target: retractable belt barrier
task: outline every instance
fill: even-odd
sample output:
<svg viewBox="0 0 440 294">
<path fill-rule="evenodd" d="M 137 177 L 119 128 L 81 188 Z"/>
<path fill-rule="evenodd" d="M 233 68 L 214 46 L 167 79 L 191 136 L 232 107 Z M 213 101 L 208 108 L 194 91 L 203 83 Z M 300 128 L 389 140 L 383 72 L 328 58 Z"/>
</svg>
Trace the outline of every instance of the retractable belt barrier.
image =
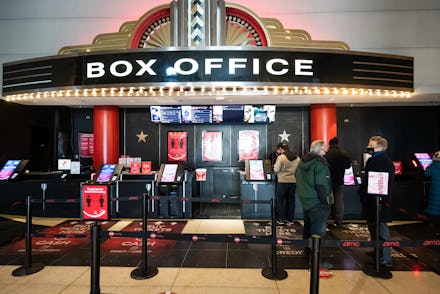
<svg viewBox="0 0 440 294">
<path fill-rule="evenodd" d="M 91 238 L 92 243 L 91 274 L 91 293 L 100 293 L 99 284 L 99 241 L 102 236 L 112 238 L 118 237 L 139 238 L 143 239 L 141 267 L 136 269 L 130 274 L 133 279 L 143 279 L 152 277 L 158 273 L 157 268 L 147 266 L 147 258 L 146 251 L 147 239 L 182 240 L 196 242 L 204 241 L 209 242 L 272 244 L 272 253 L 271 268 L 262 269 L 262 275 L 268 279 L 279 280 L 287 278 L 287 271 L 277 268 L 276 246 L 287 245 L 302 248 L 310 247 L 312 260 L 311 265 L 310 293 L 319 293 L 319 254 L 320 248 L 325 247 L 357 248 L 362 247 L 432 247 L 440 246 L 440 239 L 422 240 L 395 240 L 385 241 L 375 240 L 371 241 L 359 240 L 321 240 L 318 235 L 306 240 L 296 240 L 277 238 L 275 222 L 275 206 L 272 200 L 248 200 L 228 199 L 194 198 L 171 196 L 150 196 L 144 193 L 142 196 L 112 197 L 110 201 L 134 201 L 141 200 L 148 205 L 143 205 L 142 214 L 143 230 L 134 232 L 108 231 L 103 232 L 99 223 L 95 220 L 90 234 L 52 234 L 32 233 L 32 204 L 37 203 L 49 204 L 54 203 L 77 203 L 81 200 L 75 198 L 67 199 L 33 199 L 29 195 L 26 200 L 27 211 L 26 218 L 26 255 L 25 264 L 12 272 L 13 276 L 21 276 L 33 274 L 43 269 L 45 265 L 37 264 L 32 265 L 32 237 L 77 238 Z M 271 217 L 272 235 L 264 236 L 237 234 L 187 234 L 159 233 L 147 230 L 147 209 L 149 209 L 150 200 L 158 200 L 159 198 L 174 199 L 181 201 L 185 201 L 205 203 L 242 203 L 246 204 L 255 203 L 271 205 Z"/>
</svg>

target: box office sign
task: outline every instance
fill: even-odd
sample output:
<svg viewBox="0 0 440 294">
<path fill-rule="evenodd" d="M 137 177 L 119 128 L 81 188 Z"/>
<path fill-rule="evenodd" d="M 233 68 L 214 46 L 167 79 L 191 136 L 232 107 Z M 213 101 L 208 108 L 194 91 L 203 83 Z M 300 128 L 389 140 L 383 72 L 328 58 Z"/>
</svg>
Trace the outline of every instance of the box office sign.
<svg viewBox="0 0 440 294">
<path fill-rule="evenodd" d="M 207 50 L 180 50 L 168 48 L 164 51 L 135 49 L 122 52 L 96 53 L 79 56 L 50 56 L 42 58 L 4 64 L 3 76 L 9 77 L 3 80 L 3 94 L 7 95 L 21 91 L 38 90 L 63 87 L 92 86 L 115 84 L 143 85 L 165 85 L 169 83 L 189 83 L 193 85 L 217 82 L 230 82 L 269 85 L 283 83 L 287 85 L 301 84 L 311 86 L 325 85 L 326 87 L 339 86 L 349 87 L 350 85 L 374 88 L 388 88 L 413 91 L 414 87 L 413 75 L 414 61 L 412 57 L 346 51 L 297 50 L 282 48 L 257 48 L 249 49 L 230 47 L 220 48 L 214 47 Z M 34 74 L 37 67 L 39 74 Z"/>
<path fill-rule="evenodd" d="M 109 208 L 108 185 L 82 185 L 81 211 L 81 215 L 82 219 L 89 220 L 110 220 Z"/>
</svg>

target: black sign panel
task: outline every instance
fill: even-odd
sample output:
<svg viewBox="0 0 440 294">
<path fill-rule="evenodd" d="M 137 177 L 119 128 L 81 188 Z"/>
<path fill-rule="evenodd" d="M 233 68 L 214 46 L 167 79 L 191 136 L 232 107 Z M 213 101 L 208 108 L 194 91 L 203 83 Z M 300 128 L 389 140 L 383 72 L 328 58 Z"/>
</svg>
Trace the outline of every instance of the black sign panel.
<svg viewBox="0 0 440 294">
<path fill-rule="evenodd" d="M 197 49 L 177 50 L 168 49 L 164 51 L 148 49 L 136 49 L 120 52 L 86 54 L 82 56 L 66 57 L 52 57 L 4 64 L 3 77 L 3 93 L 7 94 L 28 90 L 44 90 L 52 88 L 85 86 L 94 87 L 130 86 L 175 85 L 210 85 L 214 82 L 230 82 L 244 83 L 255 86 L 262 85 L 298 85 L 340 87 L 362 87 L 413 90 L 413 58 L 401 56 L 343 51 L 319 51 L 315 50 L 303 51 L 276 48 L 235 49 L 228 47 L 222 49 L 216 48 L 200 50 Z"/>
</svg>

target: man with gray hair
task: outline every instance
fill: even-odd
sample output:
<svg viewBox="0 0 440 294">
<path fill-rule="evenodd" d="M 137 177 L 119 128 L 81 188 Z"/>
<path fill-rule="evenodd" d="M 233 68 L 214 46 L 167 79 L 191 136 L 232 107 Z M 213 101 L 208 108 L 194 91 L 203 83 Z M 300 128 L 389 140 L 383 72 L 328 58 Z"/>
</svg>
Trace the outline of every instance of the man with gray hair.
<svg viewBox="0 0 440 294">
<path fill-rule="evenodd" d="M 303 239 L 308 239 L 313 235 L 320 235 L 322 240 L 325 236 L 327 222 L 329 217 L 331 204 L 333 203 L 333 197 L 331 187 L 331 181 L 329 168 L 326 160 L 324 157 L 327 151 L 327 146 L 325 142 L 321 140 L 315 140 L 310 147 L 310 152 L 306 153 L 301 159 L 296 170 L 297 187 L 296 191 L 303 208 L 304 226 L 303 235 Z M 334 268 L 329 262 L 321 262 L 321 267 L 329 269 Z"/>
</svg>

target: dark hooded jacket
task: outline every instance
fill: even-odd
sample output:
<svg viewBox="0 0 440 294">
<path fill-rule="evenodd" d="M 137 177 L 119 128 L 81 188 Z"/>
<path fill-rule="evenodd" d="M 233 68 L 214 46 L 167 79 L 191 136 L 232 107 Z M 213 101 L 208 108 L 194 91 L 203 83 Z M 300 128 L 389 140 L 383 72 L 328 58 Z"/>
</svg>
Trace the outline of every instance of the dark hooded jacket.
<svg viewBox="0 0 440 294">
<path fill-rule="evenodd" d="M 333 201 L 331 189 L 331 182 L 330 173 L 326 159 L 324 157 L 311 153 L 307 153 L 300 161 L 296 170 L 296 179 L 297 181 L 296 192 L 302 205 L 304 212 L 320 204 L 325 205 L 330 205 Z"/>
<path fill-rule="evenodd" d="M 387 156 L 385 152 L 376 152 L 373 156 L 368 159 L 365 168 L 365 176 L 360 187 L 360 194 L 362 206 L 362 214 L 368 221 L 374 221 L 376 217 L 376 195 L 372 194 L 368 194 L 368 172 L 385 172 L 389 174 L 388 183 L 388 195 L 381 195 L 380 208 L 380 212 L 379 222 L 388 222 L 392 221 L 392 208 L 391 204 L 395 169 L 394 165 L 390 158 Z"/>
</svg>

